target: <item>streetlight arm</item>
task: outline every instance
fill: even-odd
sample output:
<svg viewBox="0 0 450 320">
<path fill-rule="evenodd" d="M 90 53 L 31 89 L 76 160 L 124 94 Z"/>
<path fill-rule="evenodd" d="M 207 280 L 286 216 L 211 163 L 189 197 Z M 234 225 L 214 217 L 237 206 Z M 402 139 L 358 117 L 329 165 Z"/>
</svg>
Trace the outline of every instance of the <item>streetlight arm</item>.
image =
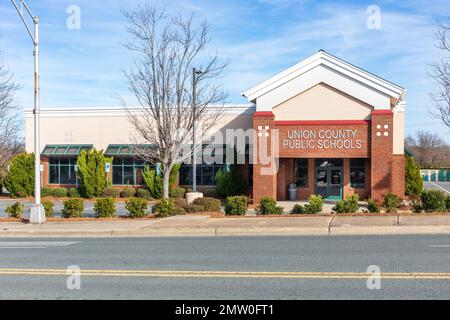
<svg viewBox="0 0 450 320">
<path fill-rule="evenodd" d="M 27 31 L 31 38 L 34 44 L 36 44 L 36 40 L 35 37 L 31 31 L 21 11 L 17 5 L 15 1 L 16 0 L 11 0 L 12 3 L 16 9 L 27 30 Z M 21 4 L 26 8 L 26 10 L 30 16 L 33 20 L 33 22 L 37 21 L 34 19 L 36 19 L 32 14 L 30 10 L 26 4 L 22 1 L 21 0 Z"/>
</svg>

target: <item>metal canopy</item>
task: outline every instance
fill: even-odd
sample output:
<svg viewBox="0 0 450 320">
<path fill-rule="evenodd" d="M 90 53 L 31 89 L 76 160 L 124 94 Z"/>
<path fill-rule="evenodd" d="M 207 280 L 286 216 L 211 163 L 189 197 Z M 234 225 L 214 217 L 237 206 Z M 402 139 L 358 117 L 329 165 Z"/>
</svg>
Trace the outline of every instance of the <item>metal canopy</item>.
<svg viewBox="0 0 450 320">
<path fill-rule="evenodd" d="M 137 154 L 134 150 L 136 148 L 141 148 L 139 149 L 146 148 L 152 148 L 152 145 L 142 145 L 122 144 L 110 144 L 106 150 L 105 155 L 110 156 L 133 156 Z"/>
<path fill-rule="evenodd" d="M 89 150 L 93 148 L 93 145 L 46 145 L 42 153 L 42 155 L 47 156 L 63 156 L 78 155 L 80 154 L 82 150 Z"/>
</svg>

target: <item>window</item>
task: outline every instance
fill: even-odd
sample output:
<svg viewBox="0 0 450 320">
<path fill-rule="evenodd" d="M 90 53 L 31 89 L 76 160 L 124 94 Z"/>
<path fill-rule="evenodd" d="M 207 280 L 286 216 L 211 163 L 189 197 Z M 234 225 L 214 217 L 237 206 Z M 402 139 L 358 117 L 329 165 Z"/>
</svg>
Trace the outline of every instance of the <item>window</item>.
<svg viewBox="0 0 450 320">
<path fill-rule="evenodd" d="M 315 162 L 315 166 L 318 167 L 342 167 L 343 165 L 343 160 L 341 159 L 332 158 L 329 158 L 325 159 L 316 159 Z"/>
<path fill-rule="evenodd" d="M 115 157 L 113 160 L 112 173 L 113 185 L 145 185 L 143 178 L 143 172 L 145 168 L 145 163 L 141 160 L 131 158 L 127 157 Z"/>
<path fill-rule="evenodd" d="M 297 186 L 297 187 L 301 187 L 303 188 L 308 187 L 308 159 L 295 159 L 294 166 L 294 172 L 295 182 Z"/>
<path fill-rule="evenodd" d="M 197 165 L 196 173 L 197 177 L 197 185 L 204 186 L 215 186 L 215 177 L 217 173 L 220 169 L 224 167 L 224 165 L 215 164 L 213 165 L 208 165 L 205 164 L 201 165 Z M 179 184 L 187 186 L 192 185 L 192 165 L 186 164 L 182 164 L 180 168 L 179 175 Z"/>
<path fill-rule="evenodd" d="M 75 171 L 75 166 L 77 162 L 77 158 L 69 158 L 65 157 L 57 158 L 51 157 L 49 161 L 49 184 L 61 184 L 72 185 L 76 184 L 77 175 Z"/>
<path fill-rule="evenodd" d="M 365 188 L 365 166 L 366 160 L 364 159 L 351 159 L 350 162 L 350 183 L 352 188 Z"/>
</svg>

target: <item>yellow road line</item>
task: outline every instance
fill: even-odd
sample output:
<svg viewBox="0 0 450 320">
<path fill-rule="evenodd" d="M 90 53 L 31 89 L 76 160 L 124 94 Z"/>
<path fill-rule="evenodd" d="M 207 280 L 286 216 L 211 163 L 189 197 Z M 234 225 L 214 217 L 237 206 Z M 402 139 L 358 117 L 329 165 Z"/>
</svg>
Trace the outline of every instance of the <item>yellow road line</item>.
<svg viewBox="0 0 450 320">
<path fill-rule="evenodd" d="M 163 277 L 194 278 L 273 278 L 296 279 L 366 279 L 374 275 L 370 273 L 359 272 L 270 272 L 248 271 L 220 271 L 164 270 L 81 270 L 81 276 L 87 276 L 120 277 Z M 410 273 L 392 272 L 381 273 L 381 279 L 390 279 L 409 280 L 413 279 L 426 280 L 450 280 L 450 273 L 435 273 L 413 272 Z M 72 273 L 64 269 L 0 269 L 0 275 L 36 275 L 53 276 L 64 275 L 66 276 Z"/>
</svg>

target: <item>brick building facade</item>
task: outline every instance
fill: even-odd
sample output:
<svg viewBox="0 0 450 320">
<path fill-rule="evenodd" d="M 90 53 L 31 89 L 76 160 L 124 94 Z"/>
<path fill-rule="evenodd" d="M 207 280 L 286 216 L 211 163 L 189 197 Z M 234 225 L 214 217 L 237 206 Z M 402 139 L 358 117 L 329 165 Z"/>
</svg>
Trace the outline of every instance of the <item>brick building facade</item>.
<svg viewBox="0 0 450 320">
<path fill-rule="evenodd" d="M 252 129 L 245 156 L 246 164 L 239 164 L 239 170 L 247 184 L 247 190 L 257 203 L 265 195 L 280 200 L 290 199 L 289 189 L 296 190 L 294 199 L 305 200 L 312 194 L 320 194 L 329 199 L 339 199 L 351 194 L 358 194 L 361 199 L 373 198 L 379 199 L 389 192 L 394 192 L 400 196 L 404 196 L 404 123 L 405 89 L 348 63 L 323 51 L 319 52 L 243 93 L 250 104 L 227 106 L 224 115 L 212 130 L 220 131 L 224 134 L 229 129 L 248 131 Z M 118 187 L 128 185 L 143 186 L 142 173 L 145 164 L 133 156 L 129 138 L 134 129 L 128 121 L 125 110 L 109 108 L 90 109 L 63 109 L 41 110 L 41 143 L 43 171 L 42 184 L 52 187 L 62 186 L 69 187 L 77 185 L 76 158 L 82 149 L 97 148 L 113 158 L 111 175 L 112 184 Z M 224 163 L 200 164 L 197 170 L 197 183 L 202 191 L 214 189 L 216 172 L 224 167 Z M 26 111 L 26 150 L 33 152 L 33 124 L 31 111 Z M 185 164 L 180 171 L 179 185 L 189 187 L 192 182 L 192 174 L 190 164 Z"/>
</svg>

